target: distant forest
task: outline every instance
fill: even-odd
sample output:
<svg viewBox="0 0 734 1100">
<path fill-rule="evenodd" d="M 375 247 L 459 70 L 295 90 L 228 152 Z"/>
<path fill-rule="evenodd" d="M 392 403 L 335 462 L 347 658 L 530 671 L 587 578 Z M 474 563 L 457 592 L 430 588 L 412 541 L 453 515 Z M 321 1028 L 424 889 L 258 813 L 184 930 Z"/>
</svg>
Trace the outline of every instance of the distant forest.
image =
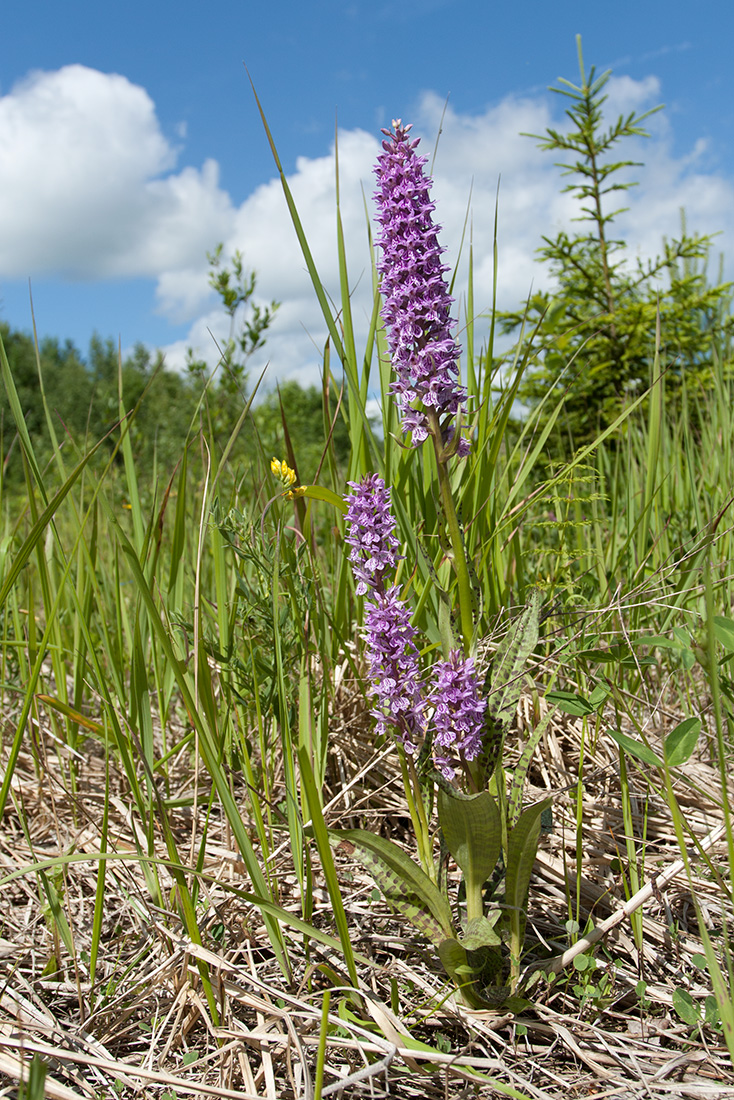
<svg viewBox="0 0 734 1100">
<path fill-rule="evenodd" d="M 49 408 L 59 444 L 71 456 L 85 451 L 103 437 L 108 439 L 100 451 L 102 461 L 108 460 L 119 438 L 120 386 L 125 413 L 132 416 L 130 435 L 140 480 L 170 476 L 182 453 L 182 440 L 195 437 L 201 424 L 206 423 L 208 440 L 213 438 L 222 452 L 229 441 L 248 399 L 247 373 L 219 370 L 212 381 L 202 365 L 192 362 L 183 374 L 168 369 L 160 352 L 152 353 L 141 343 L 122 362 L 114 341 L 93 335 L 85 358 L 71 340 L 44 337 L 37 349 L 33 337 L 2 322 L 0 328 L 1 337 L 37 458 L 46 464 L 53 456 L 44 403 Z M 297 437 L 298 476 L 305 483 L 316 474 L 325 438 L 322 392 L 315 386 L 305 388 L 289 380 L 253 404 L 252 413 L 241 427 L 229 459 L 245 469 L 259 458 L 283 457 L 284 437 L 283 421 Z M 16 431 L 5 390 L 0 382 L 0 455 L 6 488 L 22 487 L 22 459 L 16 443 Z M 342 416 L 338 416 L 332 437 L 338 459 L 348 455 L 348 437 Z M 333 416 L 339 396 L 333 392 L 329 397 Z"/>
</svg>

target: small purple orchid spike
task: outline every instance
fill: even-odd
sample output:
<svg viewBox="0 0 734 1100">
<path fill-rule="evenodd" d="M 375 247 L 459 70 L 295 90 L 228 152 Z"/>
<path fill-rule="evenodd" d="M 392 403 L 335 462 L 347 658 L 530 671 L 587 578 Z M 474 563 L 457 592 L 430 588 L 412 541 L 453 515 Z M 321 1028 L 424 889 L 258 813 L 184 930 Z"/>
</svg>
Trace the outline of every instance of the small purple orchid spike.
<svg viewBox="0 0 734 1100">
<path fill-rule="evenodd" d="M 452 650 L 448 661 L 440 662 L 433 669 L 436 679 L 428 701 L 434 708 L 432 723 L 434 730 L 433 751 L 435 763 L 446 779 L 453 779 L 460 761 L 473 761 L 481 752 L 484 719 L 487 703 L 480 693 L 473 659 L 464 657 L 460 650 Z"/>
<path fill-rule="evenodd" d="M 353 492 L 344 498 L 348 506 L 346 515 L 347 531 L 345 540 L 351 548 L 349 557 L 357 583 L 356 595 L 363 595 L 377 587 L 382 587 L 383 572 L 387 569 L 394 569 L 398 560 L 399 543 L 395 535 L 395 522 L 390 510 L 391 491 L 377 474 L 368 475 L 359 483 L 351 482 L 347 483 Z"/>
</svg>

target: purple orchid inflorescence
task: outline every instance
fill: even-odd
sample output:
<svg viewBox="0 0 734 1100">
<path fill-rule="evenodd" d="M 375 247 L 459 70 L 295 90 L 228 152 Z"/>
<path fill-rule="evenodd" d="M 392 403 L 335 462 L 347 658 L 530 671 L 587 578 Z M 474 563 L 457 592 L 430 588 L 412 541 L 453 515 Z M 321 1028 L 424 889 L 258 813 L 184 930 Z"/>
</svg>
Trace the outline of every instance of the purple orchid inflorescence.
<svg viewBox="0 0 734 1100">
<path fill-rule="evenodd" d="M 438 242 L 438 226 L 433 223 L 434 204 L 430 198 L 431 178 L 423 172 L 427 159 L 414 152 L 420 140 L 409 138 L 410 125 L 403 127 L 399 119 L 393 122 L 394 131 L 383 129 L 386 139 L 375 170 L 378 182 L 377 215 L 382 231 L 377 241 L 383 252 L 378 267 L 382 277 L 383 312 L 395 376 L 390 391 L 397 396 L 404 433 L 411 432 L 414 445 L 421 443 L 429 435 L 429 422 L 425 409 L 433 409 L 439 417 L 444 444 L 451 438 L 449 421 L 465 408 L 467 393 L 458 383 L 458 361 L 461 351 L 453 333 L 456 323 L 450 316 L 451 299 L 444 276 L 447 269 L 440 259 L 443 249 Z M 469 452 L 469 441 L 463 437 L 457 441 L 456 452 L 462 456 Z"/>
<path fill-rule="evenodd" d="M 408 605 L 399 598 L 397 585 L 386 590 L 383 573 L 397 566 L 399 543 L 395 535 L 395 522 L 390 510 L 390 490 L 377 474 L 366 475 L 360 483 L 349 482 L 352 493 L 344 497 L 347 503 L 345 540 L 351 548 L 349 556 L 357 583 L 357 595 L 369 593 L 370 598 L 365 605 L 365 637 L 372 695 L 378 702 L 373 714 L 377 720 L 377 731 L 382 735 L 391 725 L 409 752 L 414 752 L 416 736 L 422 734 L 422 717 L 424 706 L 421 696 L 418 656 Z"/>
<path fill-rule="evenodd" d="M 434 707 L 432 722 L 434 729 L 433 755 L 435 763 L 446 779 L 452 779 L 456 773 L 458 760 L 473 761 L 481 752 L 484 720 L 487 703 L 481 696 L 473 659 L 464 657 L 460 650 L 452 650 L 448 661 L 438 663 L 434 670 L 436 679 L 428 702 Z"/>
<path fill-rule="evenodd" d="M 371 693 L 377 704 L 372 711 L 380 736 L 390 730 L 398 736 L 407 753 L 414 754 L 426 731 L 426 708 L 433 707 L 434 757 L 436 765 L 447 779 L 453 779 L 459 761 L 475 759 L 480 754 L 486 701 L 481 697 L 473 660 L 464 658 L 460 650 L 452 650 L 448 661 L 438 662 L 433 671 L 435 682 L 427 700 L 423 696 L 415 629 L 411 623 L 409 606 L 400 597 L 398 584 L 386 588 L 384 572 L 397 566 L 399 543 L 395 535 L 395 523 L 390 510 L 390 491 L 378 475 L 370 474 L 359 483 L 350 482 L 351 493 L 345 497 L 347 503 L 345 540 L 350 547 L 350 559 L 357 584 L 357 594 L 367 594 L 364 633 Z"/>
<path fill-rule="evenodd" d="M 347 533 L 345 540 L 351 548 L 349 557 L 357 583 L 356 595 L 363 595 L 378 586 L 382 586 L 382 574 L 387 569 L 394 569 L 398 560 L 399 543 L 395 535 L 395 522 L 390 511 L 390 490 L 377 474 L 368 475 L 359 483 L 351 482 L 347 483 L 353 492 L 345 497 L 348 508 L 346 515 Z"/>
<path fill-rule="evenodd" d="M 378 703 L 372 714 L 376 718 L 378 734 L 383 734 L 392 727 L 401 739 L 406 752 L 413 754 L 417 749 L 416 741 L 422 738 L 424 730 L 424 702 L 422 698 L 418 654 L 414 639 L 415 631 L 410 621 L 410 609 L 398 595 L 399 589 L 397 585 L 385 591 L 376 590 L 365 606 L 365 632 L 371 693 Z"/>
</svg>

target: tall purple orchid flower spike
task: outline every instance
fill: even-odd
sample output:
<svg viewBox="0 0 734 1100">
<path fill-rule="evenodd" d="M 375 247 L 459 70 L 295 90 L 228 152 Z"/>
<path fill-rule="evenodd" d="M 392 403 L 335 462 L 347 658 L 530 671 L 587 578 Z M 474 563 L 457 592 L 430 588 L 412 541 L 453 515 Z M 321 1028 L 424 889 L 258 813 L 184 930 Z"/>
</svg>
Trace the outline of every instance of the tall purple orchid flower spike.
<svg viewBox="0 0 734 1100">
<path fill-rule="evenodd" d="M 444 277 L 447 267 L 439 260 L 444 249 L 438 243 L 438 229 L 431 218 L 436 205 L 430 199 L 431 178 L 423 172 L 427 159 L 415 153 L 419 140 L 408 137 L 411 126 L 395 119 L 392 130 L 382 130 L 386 137 L 375 171 L 378 180 L 377 215 L 382 231 L 376 242 L 383 251 L 378 267 L 382 277 L 383 311 L 395 377 L 390 390 L 398 399 L 403 432 L 411 432 L 414 446 L 425 440 L 431 429 L 431 413 L 436 413 L 442 446 L 450 443 L 455 431 L 454 418 L 466 407 L 467 391 L 459 385 L 457 360 L 462 352 L 454 336 L 455 323 L 450 316 L 451 300 Z M 462 438 L 455 442 L 456 453 L 467 455 L 470 441 Z"/>
</svg>

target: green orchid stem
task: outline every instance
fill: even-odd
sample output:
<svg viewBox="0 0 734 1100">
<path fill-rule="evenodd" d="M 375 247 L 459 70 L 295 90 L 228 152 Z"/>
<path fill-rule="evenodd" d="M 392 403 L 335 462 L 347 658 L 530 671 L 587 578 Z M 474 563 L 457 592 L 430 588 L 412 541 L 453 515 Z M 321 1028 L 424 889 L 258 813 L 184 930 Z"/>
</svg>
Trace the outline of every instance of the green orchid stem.
<svg viewBox="0 0 734 1100">
<path fill-rule="evenodd" d="M 404 787 L 415 832 L 419 855 L 423 869 L 433 882 L 436 882 L 436 873 L 429 826 L 421 793 L 420 784 L 412 756 L 406 752 L 402 746 L 398 744 L 398 750 Z"/>
<path fill-rule="evenodd" d="M 468 761 L 464 760 L 463 764 L 468 786 L 469 793 L 477 793 L 484 789 L 484 783 L 485 779 L 480 761 L 478 760 Z"/>
<path fill-rule="evenodd" d="M 465 549 L 452 492 L 448 469 L 448 462 L 453 452 L 447 454 L 442 441 L 439 420 L 434 410 L 427 410 L 437 464 L 440 491 L 447 531 L 452 549 L 452 563 L 457 578 L 459 601 L 460 620 L 464 652 L 468 654 L 474 635 L 474 602 Z"/>
<path fill-rule="evenodd" d="M 482 882 L 469 881 L 465 878 L 467 913 L 467 921 L 484 916 L 484 909 L 482 891 Z"/>
</svg>

